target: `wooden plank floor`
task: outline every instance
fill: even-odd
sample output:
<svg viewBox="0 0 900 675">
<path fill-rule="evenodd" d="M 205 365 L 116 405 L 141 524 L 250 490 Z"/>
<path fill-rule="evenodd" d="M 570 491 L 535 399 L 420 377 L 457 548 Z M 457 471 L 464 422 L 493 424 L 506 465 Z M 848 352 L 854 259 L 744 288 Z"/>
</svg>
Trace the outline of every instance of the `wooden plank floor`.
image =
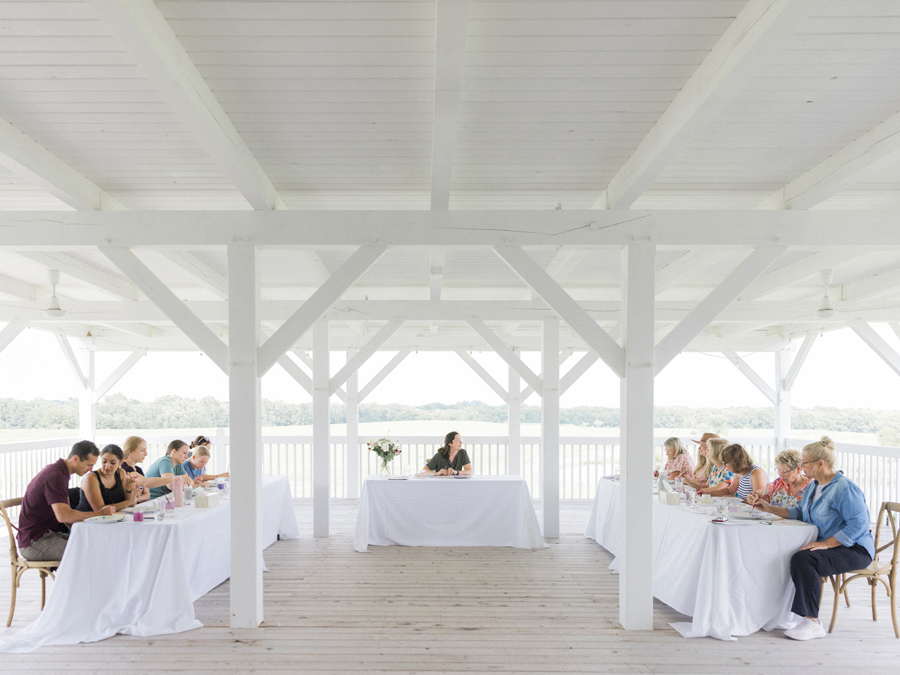
<svg viewBox="0 0 900 675">
<path fill-rule="evenodd" d="M 232 630 L 227 626 L 229 583 L 223 584 L 195 603 L 198 617 L 206 627 L 189 633 L 151 638 L 118 636 L 100 643 L 44 648 L 31 655 L 0 654 L 2 675 L 48 673 L 254 673 L 273 672 L 384 673 L 442 672 L 601 673 L 761 673 L 765 669 L 835 673 L 856 667 L 895 673 L 900 655 L 900 641 L 893 637 L 887 600 L 880 594 L 879 622 L 872 623 L 865 582 L 852 589 L 852 607 L 841 606 L 837 632 L 822 640 L 798 644 L 779 633 L 761 633 L 733 642 L 682 639 L 668 624 L 685 618 L 657 601 L 653 632 L 624 632 L 617 624 L 617 577 L 607 571 L 611 556 L 582 534 L 591 508 L 588 502 L 564 502 L 561 515 L 562 536 L 546 550 L 532 551 L 503 548 L 428 548 L 376 547 L 368 554 L 355 553 L 352 542 L 357 504 L 350 500 L 332 503 L 332 537 L 279 542 L 265 552 L 266 621 L 259 630 Z M 26 581 L 12 629 L 0 628 L 0 636 L 19 630 L 38 615 L 39 585 L 34 577 Z M 302 532 L 311 532 L 311 504 L 295 503 Z M 0 585 L 0 616 L 9 604 L 9 584 Z"/>
</svg>

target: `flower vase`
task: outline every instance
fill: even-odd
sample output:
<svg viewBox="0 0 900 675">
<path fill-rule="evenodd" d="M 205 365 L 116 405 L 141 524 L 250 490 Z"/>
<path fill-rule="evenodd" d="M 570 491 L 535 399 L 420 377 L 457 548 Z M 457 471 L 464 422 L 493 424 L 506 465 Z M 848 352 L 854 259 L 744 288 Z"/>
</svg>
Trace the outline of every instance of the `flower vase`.
<svg viewBox="0 0 900 675">
<path fill-rule="evenodd" d="M 380 469 L 380 473 L 386 475 L 391 473 L 390 464 L 390 460 L 386 459 L 382 461 Z"/>
</svg>

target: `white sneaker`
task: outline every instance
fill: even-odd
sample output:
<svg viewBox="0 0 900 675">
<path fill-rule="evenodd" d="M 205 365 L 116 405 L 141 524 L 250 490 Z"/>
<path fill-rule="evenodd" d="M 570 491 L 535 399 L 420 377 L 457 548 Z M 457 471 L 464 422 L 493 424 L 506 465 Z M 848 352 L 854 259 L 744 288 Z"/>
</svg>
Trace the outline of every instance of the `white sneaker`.
<svg viewBox="0 0 900 675">
<path fill-rule="evenodd" d="M 796 627 L 785 632 L 785 636 L 797 640 L 807 640 L 825 637 L 827 633 L 820 621 L 815 621 L 804 617 Z"/>
</svg>

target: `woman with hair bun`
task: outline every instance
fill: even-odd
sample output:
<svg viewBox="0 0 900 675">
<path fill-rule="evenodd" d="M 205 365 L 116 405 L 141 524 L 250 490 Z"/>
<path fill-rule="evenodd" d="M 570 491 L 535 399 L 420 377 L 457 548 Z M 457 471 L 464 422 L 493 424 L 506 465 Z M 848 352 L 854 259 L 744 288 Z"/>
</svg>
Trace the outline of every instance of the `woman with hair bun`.
<svg viewBox="0 0 900 675">
<path fill-rule="evenodd" d="M 439 476 L 460 475 L 473 475 L 472 464 L 466 450 L 462 449 L 462 439 L 458 432 L 453 431 L 446 434 L 444 444 L 425 466 L 422 471 Z"/>
<path fill-rule="evenodd" d="M 835 468 L 835 445 L 826 435 L 817 442 L 803 446 L 800 467 L 811 480 L 798 506 L 786 508 L 770 504 L 752 495 L 750 500 L 759 509 L 786 518 L 800 520 L 818 527 L 818 540 L 801 548 L 791 559 L 790 572 L 796 589 L 791 611 L 803 618 L 800 624 L 784 634 L 799 641 L 825 637 L 826 632 L 818 618 L 821 595 L 821 578 L 866 568 L 874 559 L 874 542 L 870 530 L 870 517 L 862 490 Z"/>
</svg>

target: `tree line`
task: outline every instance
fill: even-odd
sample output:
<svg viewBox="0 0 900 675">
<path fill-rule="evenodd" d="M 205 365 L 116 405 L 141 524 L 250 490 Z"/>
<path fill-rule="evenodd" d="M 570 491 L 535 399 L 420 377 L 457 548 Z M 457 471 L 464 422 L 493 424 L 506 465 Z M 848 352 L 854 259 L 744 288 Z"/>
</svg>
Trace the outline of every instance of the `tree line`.
<svg viewBox="0 0 900 675">
<path fill-rule="evenodd" d="M 226 427 L 229 421 L 228 404 L 211 396 L 191 400 L 174 395 L 161 397 L 149 402 L 129 398 L 121 394 L 110 394 L 97 404 L 97 427 L 101 429 L 165 429 Z M 773 429 L 775 413 L 771 407 L 697 408 L 684 406 L 662 406 L 655 409 L 656 428 L 699 429 L 726 432 L 732 429 Z M 791 428 L 876 433 L 888 444 L 900 439 L 900 411 L 818 407 L 810 409 L 793 409 Z M 416 406 L 371 403 L 359 405 L 359 422 L 376 422 L 422 420 L 507 422 L 507 406 L 492 406 L 479 401 L 463 401 L 454 404 L 432 403 Z M 0 397 L 0 428 L 13 429 L 35 428 L 50 429 L 78 429 L 78 401 L 74 398 L 61 401 L 37 399 L 27 401 Z M 312 403 L 292 403 L 265 399 L 262 404 L 263 426 L 303 426 L 312 424 Z M 560 409 L 560 423 L 586 427 L 615 428 L 619 426 L 619 408 L 581 406 Z M 540 423 L 540 406 L 523 406 L 521 412 L 522 422 Z M 331 404 L 331 423 L 343 423 L 347 420 L 344 404 Z"/>
</svg>

